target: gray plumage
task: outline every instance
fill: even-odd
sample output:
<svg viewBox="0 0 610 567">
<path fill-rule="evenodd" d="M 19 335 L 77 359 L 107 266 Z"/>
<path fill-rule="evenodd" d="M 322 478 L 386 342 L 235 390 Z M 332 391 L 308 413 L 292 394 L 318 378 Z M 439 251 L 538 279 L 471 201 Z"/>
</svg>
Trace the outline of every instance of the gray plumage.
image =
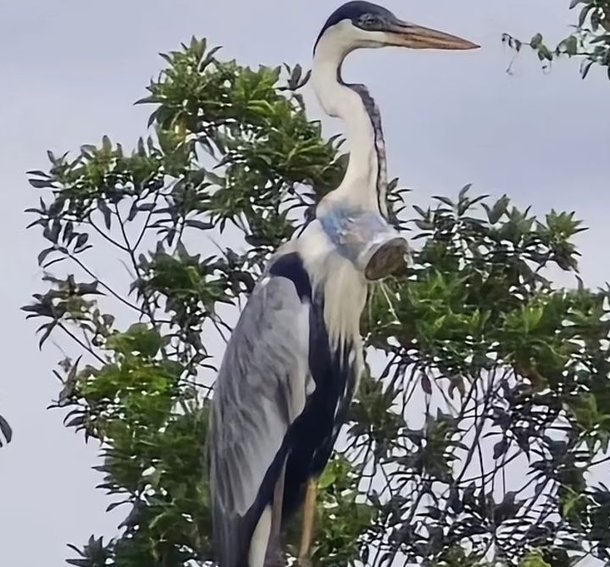
<svg viewBox="0 0 610 567">
<path fill-rule="evenodd" d="M 258 495 L 268 470 L 281 451 L 282 445 L 289 426 L 303 409 L 307 392 L 312 387 L 307 365 L 308 341 L 308 311 L 299 298 L 293 283 L 286 278 L 266 276 L 255 288 L 239 320 L 227 349 L 217 380 L 213 419 L 214 454 L 213 487 L 217 550 L 222 560 L 222 565 L 240 565 L 249 550 L 244 545 L 243 529 L 253 530 L 253 522 L 246 517 Z M 260 514 L 262 510 L 257 510 L 252 513 Z"/>
</svg>

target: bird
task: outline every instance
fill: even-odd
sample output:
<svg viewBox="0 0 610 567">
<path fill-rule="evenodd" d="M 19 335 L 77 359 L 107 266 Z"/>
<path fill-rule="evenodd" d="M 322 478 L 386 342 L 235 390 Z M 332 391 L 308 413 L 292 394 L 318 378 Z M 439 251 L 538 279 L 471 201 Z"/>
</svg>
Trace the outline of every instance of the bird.
<svg viewBox="0 0 610 567">
<path fill-rule="evenodd" d="M 359 325 L 370 284 L 393 273 L 397 265 L 409 256 L 408 240 L 391 223 L 388 216 L 386 154 L 379 110 L 365 85 L 345 83 L 340 70 L 347 55 L 356 49 L 392 46 L 415 49 L 470 50 L 479 46 L 462 38 L 401 20 L 386 8 L 366 1 L 349 1 L 335 10 L 321 29 L 314 46 L 310 81 L 323 112 L 343 121 L 350 155 L 342 182 L 316 204 L 315 216 L 300 234 L 280 246 L 270 258 L 247 301 L 231 334 L 216 378 L 210 413 L 210 446 L 213 537 L 218 567 L 268 567 L 283 564 L 281 532 L 287 521 L 305 503 L 302 537 L 299 558 L 305 566 L 310 557 L 317 480 L 328 462 L 364 368 L 363 342 Z"/>
</svg>

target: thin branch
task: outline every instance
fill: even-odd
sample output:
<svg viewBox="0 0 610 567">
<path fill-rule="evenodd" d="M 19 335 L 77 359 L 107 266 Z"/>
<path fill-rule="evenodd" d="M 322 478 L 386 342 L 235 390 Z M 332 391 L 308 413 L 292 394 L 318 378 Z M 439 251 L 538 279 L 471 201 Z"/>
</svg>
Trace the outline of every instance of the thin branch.
<svg viewBox="0 0 610 567">
<path fill-rule="evenodd" d="M 137 277 L 141 279 L 140 267 L 138 263 L 133 249 L 130 244 L 130 242 L 125 229 L 124 222 L 118 210 L 118 204 L 115 204 L 114 206 L 125 245 L 128 254 Z M 151 299 L 147 289 L 142 288 L 142 294 L 144 298 L 144 311 L 149 318 L 150 321 L 156 328 L 157 324 L 154 315 Z"/>
<path fill-rule="evenodd" d="M 94 350 L 71 331 L 62 323 L 58 321 L 58 326 L 69 336 L 94 357 L 102 364 L 106 365 L 106 361 L 95 352 Z"/>
<path fill-rule="evenodd" d="M 146 231 L 149 227 L 149 223 L 156 206 L 160 194 L 161 193 L 157 192 L 153 201 L 153 207 L 149 210 L 143 227 L 141 232 L 136 241 L 133 247 L 133 250 L 136 251 L 141 243 Z"/>
<path fill-rule="evenodd" d="M 142 310 L 137 306 L 128 301 L 116 292 L 108 285 L 104 282 L 93 272 L 78 258 L 70 253 L 68 253 L 68 257 L 74 261 L 90 276 L 113 296 L 127 306 L 136 311 L 140 313 Z"/>
<path fill-rule="evenodd" d="M 88 219 L 83 219 L 79 222 L 83 222 L 89 225 L 100 235 L 106 240 L 114 246 L 128 253 L 128 248 L 116 241 L 112 238 L 105 232 L 100 229 L 91 219 L 91 215 L 89 215 Z"/>
</svg>

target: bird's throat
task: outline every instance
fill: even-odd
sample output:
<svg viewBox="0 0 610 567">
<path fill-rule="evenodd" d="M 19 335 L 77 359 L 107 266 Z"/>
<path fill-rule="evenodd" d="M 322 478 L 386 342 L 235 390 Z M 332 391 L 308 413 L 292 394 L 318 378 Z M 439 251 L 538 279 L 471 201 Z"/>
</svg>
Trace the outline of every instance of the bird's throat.
<svg viewBox="0 0 610 567">
<path fill-rule="evenodd" d="M 341 50 L 332 50 L 332 44 L 321 44 L 316 52 L 312 73 L 313 88 L 322 107 L 329 116 L 341 118 L 345 125 L 345 130 L 350 152 L 348 165 L 343 181 L 333 193 L 343 202 L 372 211 L 378 211 L 387 218 L 386 192 L 387 184 L 385 149 L 379 111 L 364 85 L 347 85 L 340 79 L 340 68 L 342 60 Z"/>
</svg>

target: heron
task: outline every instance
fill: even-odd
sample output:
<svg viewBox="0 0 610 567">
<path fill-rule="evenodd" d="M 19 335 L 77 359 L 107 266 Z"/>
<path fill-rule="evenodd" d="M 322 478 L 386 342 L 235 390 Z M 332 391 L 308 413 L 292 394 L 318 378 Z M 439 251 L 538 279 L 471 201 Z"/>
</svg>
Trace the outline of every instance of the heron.
<svg viewBox="0 0 610 567">
<path fill-rule="evenodd" d="M 259 567 L 283 564 L 281 532 L 287 520 L 305 503 L 299 558 L 302 564 L 309 564 L 316 496 L 316 481 L 328 462 L 364 368 L 363 344 L 359 324 L 370 283 L 391 275 L 409 253 L 407 240 L 388 219 L 386 155 L 379 111 L 365 85 L 345 83 L 341 73 L 342 62 L 355 49 L 391 46 L 415 49 L 469 50 L 479 46 L 462 38 L 398 19 L 390 10 L 367 1 L 350 1 L 335 10 L 325 23 L 315 43 L 310 79 L 319 103 L 327 115 L 343 120 L 350 153 L 342 183 L 318 202 L 314 218 L 299 235 L 282 245 L 271 257 L 243 309 L 226 348 L 214 388 L 211 412 L 211 477 L 213 528 L 217 562 L 220 567 Z"/>
</svg>

